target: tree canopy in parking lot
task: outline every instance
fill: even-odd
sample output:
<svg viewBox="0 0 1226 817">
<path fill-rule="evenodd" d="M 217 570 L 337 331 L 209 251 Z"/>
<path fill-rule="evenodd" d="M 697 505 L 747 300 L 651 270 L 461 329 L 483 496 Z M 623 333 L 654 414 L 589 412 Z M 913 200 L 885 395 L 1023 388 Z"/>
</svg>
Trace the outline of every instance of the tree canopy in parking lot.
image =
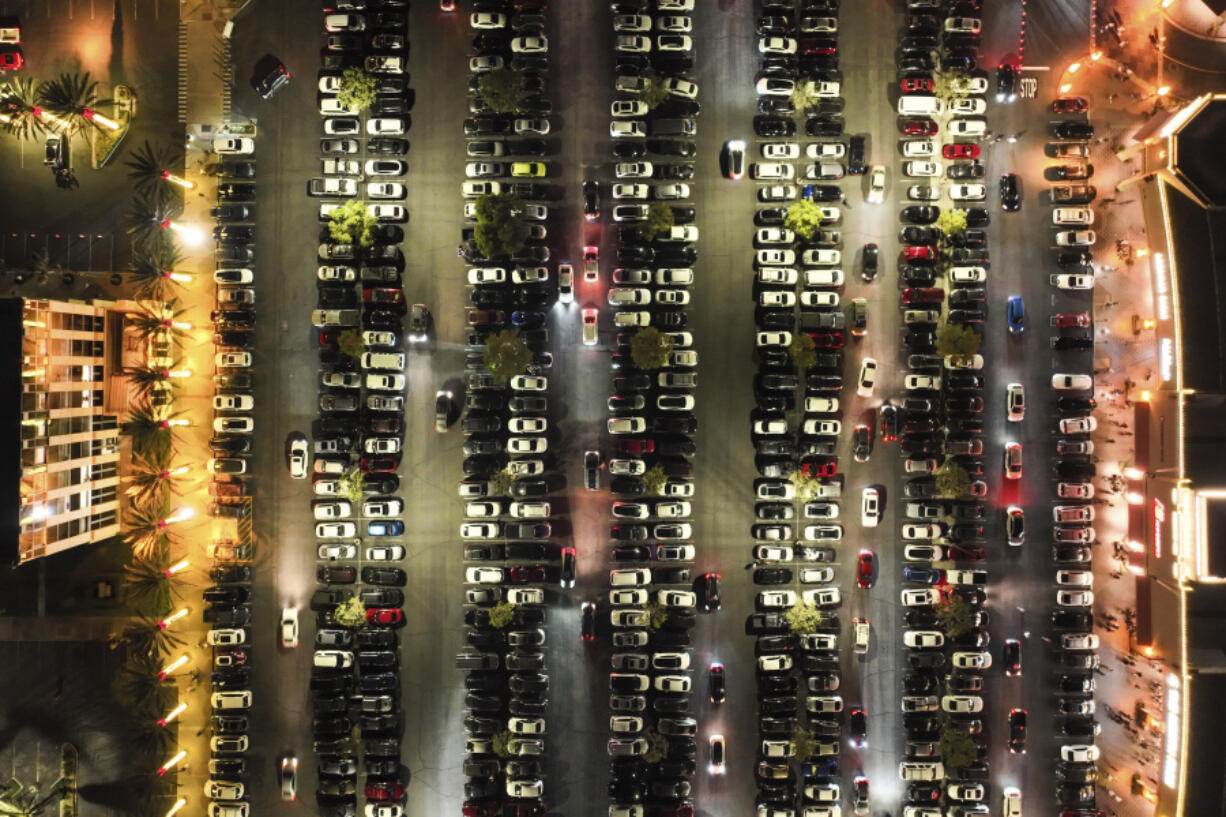
<svg viewBox="0 0 1226 817">
<path fill-rule="evenodd" d="M 971 326 L 963 324 L 947 324 L 940 327 L 937 334 L 937 354 L 943 356 L 972 356 L 978 353 L 982 338 Z"/>
<path fill-rule="evenodd" d="M 801 726 L 793 727 L 790 741 L 796 760 L 803 763 L 812 757 L 817 748 L 817 741 L 812 732 Z"/>
<path fill-rule="evenodd" d="M 646 240 L 653 240 L 659 235 L 671 230 L 675 223 L 675 217 L 671 206 L 664 202 L 656 201 L 650 204 L 648 208 L 648 217 L 646 223 L 639 228 L 641 233 Z"/>
<path fill-rule="evenodd" d="M 374 77 L 358 67 L 350 67 L 344 69 L 340 78 L 337 102 L 354 113 L 359 113 L 369 108 L 374 102 L 376 98 L 377 81 Z"/>
<path fill-rule="evenodd" d="M 939 214 L 935 225 L 948 236 L 960 234 L 966 230 L 967 226 L 967 213 L 963 208 L 942 210 Z"/>
<path fill-rule="evenodd" d="M 331 212 L 328 225 L 330 237 L 333 242 L 343 244 L 357 244 L 363 247 L 371 247 L 374 242 L 373 228 L 377 225 L 377 219 L 368 212 L 366 204 L 360 200 L 350 199 L 339 206 Z"/>
<path fill-rule="evenodd" d="M 353 596 L 335 607 L 332 618 L 339 624 L 345 627 L 354 628 L 358 627 L 365 623 L 365 607 L 359 596 Z"/>
<path fill-rule="evenodd" d="M 523 373 L 532 360 L 533 354 L 517 328 L 509 328 L 488 336 L 483 352 L 483 357 L 486 368 L 498 385 L 505 385 L 510 378 Z"/>
<path fill-rule="evenodd" d="M 496 629 L 501 629 L 510 624 L 514 616 L 514 606 L 507 602 L 503 601 L 490 608 L 489 617 L 489 625 Z"/>
<path fill-rule="evenodd" d="M 503 114 L 514 113 L 522 101 L 529 94 L 522 87 L 520 75 L 508 67 L 482 73 L 478 80 L 478 87 L 482 98 L 488 106 L 498 113 Z"/>
<path fill-rule="evenodd" d="M 813 603 L 800 603 L 788 608 L 785 614 L 786 619 L 792 632 L 797 635 L 812 633 L 826 620 L 826 615 Z"/>
<path fill-rule="evenodd" d="M 365 350 L 365 344 L 359 332 L 355 329 L 346 329 L 340 333 L 337 340 L 339 349 L 342 353 L 355 358 L 360 358 Z"/>
<path fill-rule="evenodd" d="M 498 193 L 482 196 L 475 201 L 476 221 L 474 236 L 478 252 L 485 257 L 492 257 L 512 255 L 524 245 L 529 235 L 529 226 L 524 216 L 524 203 L 515 195 Z"/>
<path fill-rule="evenodd" d="M 662 466 L 658 464 L 653 466 L 643 474 L 642 479 L 647 493 L 657 495 L 661 494 L 664 486 L 667 482 L 667 476 Z"/>
<path fill-rule="evenodd" d="M 946 460 L 935 473 L 935 484 L 938 494 L 946 496 L 961 496 L 970 488 L 970 478 L 965 469 L 950 460 Z"/>
<path fill-rule="evenodd" d="M 978 747 L 968 733 L 966 728 L 955 723 L 946 717 L 942 723 L 939 740 L 941 752 L 941 758 L 945 766 L 956 768 L 963 768 L 974 762 L 978 756 Z"/>
<path fill-rule="evenodd" d="M 943 594 L 941 602 L 936 606 L 935 612 L 937 619 L 946 635 L 951 638 L 955 638 L 971 630 L 974 624 L 973 612 L 969 604 L 960 597 L 952 594 Z"/>
<path fill-rule="evenodd" d="M 657 327 L 646 327 L 638 330 L 632 337 L 630 346 L 632 362 L 641 370 L 657 370 L 666 364 L 673 347 L 673 341 L 667 334 L 662 332 Z"/>
<path fill-rule="evenodd" d="M 664 87 L 664 77 L 648 77 L 646 90 L 640 93 L 641 99 L 647 104 L 649 109 L 653 109 L 657 107 L 669 98 L 670 92 Z"/>
<path fill-rule="evenodd" d="M 361 501 L 364 495 L 365 479 L 364 473 L 359 468 L 351 468 L 340 477 L 337 482 L 337 495 L 355 503 Z"/>
<path fill-rule="evenodd" d="M 811 199 L 801 198 L 788 207 L 785 218 L 784 226 L 806 240 L 811 239 L 816 231 L 820 227 L 822 218 L 820 206 Z"/>
<path fill-rule="evenodd" d="M 658 732 L 654 726 L 647 726 L 642 735 L 648 744 L 648 749 L 643 756 L 643 760 L 650 765 L 658 763 L 667 755 L 669 748 L 669 743 L 667 738 Z"/>
<path fill-rule="evenodd" d="M 788 350 L 793 363 L 798 370 L 804 371 L 815 365 L 816 361 L 815 341 L 807 332 L 798 332 L 794 334 Z"/>
</svg>

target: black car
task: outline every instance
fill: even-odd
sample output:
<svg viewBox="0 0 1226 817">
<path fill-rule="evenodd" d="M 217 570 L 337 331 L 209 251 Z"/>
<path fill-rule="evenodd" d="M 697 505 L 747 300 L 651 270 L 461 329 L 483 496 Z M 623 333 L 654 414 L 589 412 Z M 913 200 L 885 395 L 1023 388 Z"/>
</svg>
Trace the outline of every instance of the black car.
<svg viewBox="0 0 1226 817">
<path fill-rule="evenodd" d="M 916 286 L 925 287 L 932 286 L 935 281 L 936 271 L 934 267 L 914 264 L 901 264 L 899 268 L 899 276 L 903 283 L 909 286 Z"/>
<path fill-rule="evenodd" d="M 1013 173 L 1007 173 L 1001 175 L 1000 186 L 1000 197 L 1002 210 L 1009 212 L 1017 211 L 1021 205 L 1021 196 L 1019 182 L 1017 175 Z"/>
<path fill-rule="evenodd" d="M 984 164 L 980 161 L 976 160 L 974 161 L 966 161 L 954 162 L 949 165 L 947 173 L 949 178 L 957 180 L 972 179 L 982 178 L 985 173 L 985 169 Z"/>
<path fill-rule="evenodd" d="M 844 128 L 844 121 L 842 116 L 819 116 L 806 119 L 805 132 L 809 135 L 815 137 L 837 137 L 842 135 Z"/>
<path fill-rule="evenodd" d="M 796 131 L 795 123 L 792 119 L 776 116 L 759 115 L 754 117 L 753 122 L 754 131 L 757 136 L 763 138 L 789 138 L 795 135 Z"/>
<path fill-rule="evenodd" d="M 249 208 L 243 205 L 222 205 L 211 209 L 210 214 L 212 218 L 218 221 L 244 221 L 249 219 L 251 212 Z"/>
<path fill-rule="evenodd" d="M 967 226 L 972 228 L 988 226 L 990 223 L 990 215 L 986 209 L 982 208 L 970 208 L 966 210 Z"/>
<path fill-rule="evenodd" d="M 645 144 L 649 152 L 661 155 L 687 158 L 695 155 L 696 149 L 694 143 L 680 140 L 658 139 L 646 139 Z"/>
<path fill-rule="evenodd" d="M 1060 413 L 1065 414 L 1080 414 L 1092 411 L 1097 405 L 1096 399 L 1087 397 L 1067 396 L 1057 399 L 1057 408 Z"/>
<path fill-rule="evenodd" d="M 1050 132 L 1055 138 L 1074 140 L 1087 140 L 1093 138 L 1095 131 L 1094 127 L 1088 122 L 1076 121 L 1062 121 L 1050 123 Z"/>
<path fill-rule="evenodd" d="M 921 245 L 935 245 L 942 239 L 942 231 L 935 227 L 913 226 L 905 226 L 900 231 L 900 241 L 906 244 Z"/>
<path fill-rule="evenodd" d="M 274 56 L 266 53 L 256 64 L 250 81 L 254 90 L 265 100 L 272 98 L 277 92 L 289 82 L 291 75 L 280 61 Z"/>
<path fill-rule="evenodd" d="M 254 161 L 233 161 L 231 162 L 223 162 L 219 167 L 219 175 L 224 178 L 232 179 L 245 178 L 255 178 L 256 174 L 256 165 Z"/>
<path fill-rule="evenodd" d="M 912 223 L 925 225 L 934 223 L 940 215 L 940 209 L 938 206 L 930 205 L 912 205 L 904 208 L 901 212 L 900 216 L 902 220 Z"/>
<path fill-rule="evenodd" d="M 1062 336 L 1050 338 L 1049 343 L 1051 348 L 1058 351 L 1077 350 L 1087 350 L 1092 349 L 1094 345 L 1094 341 L 1092 337 L 1084 337 Z"/>
</svg>

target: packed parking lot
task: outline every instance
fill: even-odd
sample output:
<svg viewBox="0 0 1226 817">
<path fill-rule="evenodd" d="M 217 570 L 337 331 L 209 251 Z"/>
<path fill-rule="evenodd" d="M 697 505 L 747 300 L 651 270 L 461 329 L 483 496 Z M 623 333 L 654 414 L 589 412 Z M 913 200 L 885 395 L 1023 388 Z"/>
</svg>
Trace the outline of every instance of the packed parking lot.
<svg viewBox="0 0 1226 817">
<path fill-rule="evenodd" d="M 830 2 L 733 10 L 618 2 L 595 20 L 584 51 L 597 54 L 598 91 L 567 75 L 577 44 L 558 33 L 558 10 L 528 2 L 411 11 L 439 35 L 425 53 L 445 56 L 453 76 L 426 94 L 417 83 L 414 133 L 444 131 L 463 156 L 438 167 L 381 152 L 385 139 L 358 116 L 359 134 L 324 132 L 304 202 L 325 218 L 353 196 L 379 220 L 372 248 L 345 259 L 325 232 L 317 261 L 320 318 L 353 320 L 364 354 L 405 356 L 346 362 L 344 325 L 312 328 L 321 349 L 319 423 L 307 435 L 310 484 L 338 488 L 353 465 L 393 457 L 394 471 L 366 473 L 364 497 L 312 494 L 322 608 L 344 601 L 346 591 L 395 610 L 387 591 L 403 590 L 407 618 L 421 549 L 451 554 L 429 581 L 449 586 L 456 605 L 438 609 L 457 708 L 424 711 L 406 690 L 408 662 L 355 669 L 317 666 L 311 700 L 320 702 L 319 785 L 328 809 L 359 808 L 364 770 L 373 781 L 400 780 L 414 810 L 414 788 L 404 766 L 375 763 L 435 718 L 456 764 L 413 768 L 433 781 L 416 795 L 472 814 L 536 813 L 605 797 L 615 815 L 682 813 L 725 805 L 771 812 L 932 814 L 1004 809 L 1007 789 L 1023 791 L 1026 811 L 1084 795 L 1093 643 L 1079 609 L 1047 610 L 1085 600 L 1092 415 L 1081 376 L 1093 347 L 1087 290 L 1059 289 L 1091 273 L 1081 113 L 1060 102 L 1051 118 L 1056 205 L 1035 186 L 1018 187 L 1019 211 L 1003 208 L 1012 169 L 975 122 L 990 123 L 1010 103 L 994 56 L 979 58 L 969 5 L 904 9 L 870 24 L 900 48 L 877 74 L 864 70 L 851 43 L 866 34 L 862 13 Z M 383 652 L 418 636 L 397 628 L 360 627 L 348 648 L 325 610 L 313 628 L 303 604 L 302 640 L 320 637 L 321 663 Z M 390 289 L 419 278 L 426 340 L 414 344 L 402 318 L 368 327 L 356 288 Z M 339 80 L 329 75 L 374 56 L 370 69 L 394 70 L 394 48 L 368 45 L 385 8 L 333 9 L 366 17 L 349 62 L 327 62 L 316 89 L 325 123 Z M 1009 230 L 1042 207 L 1052 261 L 1037 239 L 1023 267 Z M 527 350 L 506 379 L 490 370 L 489 341 L 513 329 Z M 1021 598 L 1004 576 L 1044 563 L 1051 599 Z M 489 224 L 514 212 L 518 248 L 491 252 Z M 430 207 L 413 206 L 416 174 L 438 172 Z M 1055 364 L 1018 359 L 1037 332 Z M 970 764 L 941 756 L 961 728 Z M 971 626 L 948 628 L 945 607 L 958 598 Z M 448 531 L 438 542 L 414 534 L 428 515 Z M 379 72 L 377 96 L 413 99 Z M 400 521 L 406 528 L 377 540 L 367 524 Z M 585 528 L 575 509 L 598 503 L 601 517 Z M 945 50 L 977 61 L 963 78 Z M 451 500 L 436 500 L 420 484 L 443 484 Z M 966 344 L 948 356 L 947 326 Z"/>
</svg>

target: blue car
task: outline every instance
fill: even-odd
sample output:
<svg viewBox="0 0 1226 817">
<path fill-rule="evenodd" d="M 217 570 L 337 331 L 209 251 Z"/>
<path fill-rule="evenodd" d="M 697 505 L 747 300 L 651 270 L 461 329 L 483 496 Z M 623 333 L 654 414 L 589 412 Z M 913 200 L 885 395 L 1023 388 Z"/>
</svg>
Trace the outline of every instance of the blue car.
<svg viewBox="0 0 1226 817">
<path fill-rule="evenodd" d="M 1009 331 L 1012 333 L 1019 333 L 1024 331 L 1025 323 L 1024 306 L 1022 296 L 1016 295 L 1009 297 L 1007 303 L 1007 318 Z"/>
<path fill-rule="evenodd" d="M 403 535 L 405 528 L 404 523 L 399 520 L 381 520 L 377 521 L 370 521 L 367 525 L 367 534 L 373 536 L 390 536 Z"/>
<path fill-rule="evenodd" d="M 511 313 L 511 322 L 514 326 L 522 328 L 535 328 L 544 325 L 546 318 L 546 314 L 542 312 L 517 310 Z"/>
<path fill-rule="evenodd" d="M 839 774 L 839 764 L 837 759 L 831 758 L 820 761 L 807 761 L 802 766 L 802 776 L 807 779 L 837 777 Z"/>
<path fill-rule="evenodd" d="M 940 581 L 942 571 L 938 569 L 913 566 L 908 565 L 903 567 L 903 580 L 931 585 L 936 584 Z"/>
</svg>

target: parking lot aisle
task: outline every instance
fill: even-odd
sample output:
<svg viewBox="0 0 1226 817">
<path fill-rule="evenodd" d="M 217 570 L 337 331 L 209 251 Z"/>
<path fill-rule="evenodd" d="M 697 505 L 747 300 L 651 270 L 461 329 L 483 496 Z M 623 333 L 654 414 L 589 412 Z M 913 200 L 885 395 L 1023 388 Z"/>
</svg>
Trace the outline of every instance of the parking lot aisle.
<svg viewBox="0 0 1226 817">
<path fill-rule="evenodd" d="M 614 334 L 602 284 L 582 280 L 583 247 L 590 244 L 599 247 L 607 275 L 612 266 L 614 241 L 604 241 L 599 224 L 584 222 L 581 193 L 584 179 L 599 179 L 607 197 L 608 144 L 601 134 L 606 133 L 612 90 L 611 14 L 607 4 L 551 4 L 548 10 L 552 53 L 548 95 L 554 102 L 550 139 L 556 148 L 549 230 L 554 271 L 561 262 L 574 265 L 574 301 L 555 303 L 549 312 L 554 365 L 550 386 L 556 462 L 565 474 L 566 491 L 550 499 L 565 525 L 554 525 L 557 544 L 576 548 L 577 566 L 575 588 L 551 591 L 546 655 L 552 690 L 548 719 L 547 752 L 542 766 L 550 808 L 584 811 L 608 800 L 608 631 L 607 602 L 609 475 L 603 470 L 599 491 L 585 490 L 583 452 L 602 449 L 610 371 L 608 353 Z M 581 637 L 581 605 L 587 601 L 599 604 L 597 642 L 584 642 Z M 599 308 L 599 344 L 594 347 L 582 344 L 582 309 L 592 306 Z"/>
<path fill-rule="evenodd" d="M 720 176 L 719 155 L 724 141 L 739 138 L 753 144 L 752 118 L 756 101 L 752 83 L 757 64 L 754 3 L 706 5 L 693 14 L 697 55 L 695 76 L 703 109 L 699 122 L 693 196 L 701 234 L 689 315 L 699 361 L 695 414 L 698 426 L 693 513 L 696 576 L 712 570 L 721 574 L 722 611 L 700 615 L 693 631 L 692 657 L 695 692 L 690 698 L 698 724 L 699 772 L 693 777 L 695 809 L 716 814 L 745 813 L 754 803 L 757 742 L 753 641 L 743 636 L 744 621 L 753 610 L 754 587 L 742 566 L 749 560 L 750 542 L 746 529 L 752 518 L 753 451 L 748 432 L 752 394 L 753 294 L 752 236 L 756 186 L 747 178 L 735 182 Z M 712 706 L 706 696 L 706 669 L 713 660 L 725 664 L 728 695 L 726 703 Z M 706 774 L 706 743 L 712 732 L 725 735 L 728 757 L 726 775 Z"/>
</svg>

